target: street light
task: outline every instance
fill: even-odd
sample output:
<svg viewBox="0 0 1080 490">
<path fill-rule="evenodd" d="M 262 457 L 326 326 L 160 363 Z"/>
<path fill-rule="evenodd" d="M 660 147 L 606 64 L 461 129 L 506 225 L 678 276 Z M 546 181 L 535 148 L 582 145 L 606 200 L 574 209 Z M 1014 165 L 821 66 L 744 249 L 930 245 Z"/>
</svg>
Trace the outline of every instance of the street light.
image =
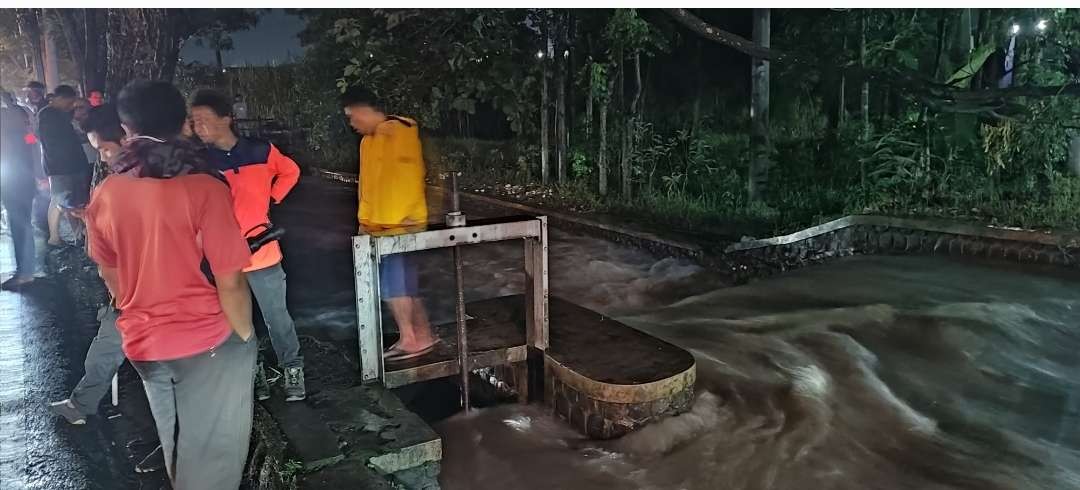
<svg viewBox="0 0 1080 490">
<path fill-rule="evenodd" d="M 544 55 L 543 51 L 538 51 L 536 55 L 537 60 L 538 59 L 543 59 L 544 57 Z"/>
<path fill-rule="evenodd" d="M 1036 29 L 1041 32 L 1046 30 L 1048 26 L 1048 21 L 1044 19 L 1040 19 L 1036 25 Z"/>
</svg>

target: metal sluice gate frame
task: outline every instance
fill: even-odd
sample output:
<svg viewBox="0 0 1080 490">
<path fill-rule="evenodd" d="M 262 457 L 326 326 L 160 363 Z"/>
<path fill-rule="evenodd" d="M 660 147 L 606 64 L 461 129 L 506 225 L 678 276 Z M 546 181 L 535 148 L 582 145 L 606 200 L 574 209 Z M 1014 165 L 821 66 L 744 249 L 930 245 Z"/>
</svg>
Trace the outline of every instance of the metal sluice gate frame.
<svg viewBox="0 0 1080 490">
<path fill-rule="evenodd" d="M 352 237 L 361 377 L 363 383 L 382 383 L 385 375 L 379 282 L 379 266 L 381 259 L 387 255 L 445 248 L 454 249 L 459 288 L 461 275 L 459 247 L 500 241 L 523 240 L 526 281 L 525 301 L 526 345 L 544 352 L 548 346 L 548 237 L 546 217 L 515 217 L 477 220 L 465 225 L 463 217 L 451 220 L 452 211 L 446 220 L 458 225 L 445 224 L 432 225 L 418 231 L 405 228 Z M 462 363 L 464 322 L 462 291 L 458 291 L 458 367 L 471 362 Z M 467 383 L 467 370 L 462 370 L 463 382 Z M 464 405 L 469 406 L 466 398 Z"/>
</svg>

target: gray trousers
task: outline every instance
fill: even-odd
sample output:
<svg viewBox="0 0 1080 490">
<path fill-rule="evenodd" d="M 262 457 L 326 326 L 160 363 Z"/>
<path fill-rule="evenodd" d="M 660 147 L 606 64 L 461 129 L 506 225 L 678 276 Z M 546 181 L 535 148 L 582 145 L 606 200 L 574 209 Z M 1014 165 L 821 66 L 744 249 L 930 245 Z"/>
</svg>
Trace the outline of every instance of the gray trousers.
<svg viewBox="0 0 1080 490">
<path fill-rule="evenodd" d="M 249 285 L 255 296 L 258 306 L 268 330 L 270 339 L 280 364 L 283 368 L 303 367 L 303 359 L 299 352 L 299 345 L 294 322 L 287 309 L 286 300 L 286 275 L 280 263 L 269 267 L 249 272 L 246 275 Z"/>
<path fill-rule="evenodd" d="M 253 387 L 258 340 L 253 336 L 246 343 L 233 333 L 224 344 L 207 352 L 179 360 L 132 363 L 142 379 L 161 443 L 167 471 L 175 490 L 230 490 L 239 488 L 248 452 L 253 413 Z"/>
<path fill-rule="evenodd" d="M 77 410 L 84 415 L 96 414 L 101 401 L 111 387 L 111 380 L 125 360 L 125 356 L 122 350 L 122 341 L 116 326 L 119 311 L 107 305 L 99 309 L 98 318 L 100 325 L 97 335 L 91 343 L 84 362 L 85 374 L 71 393 L 70 400 Z"/>
</svg>

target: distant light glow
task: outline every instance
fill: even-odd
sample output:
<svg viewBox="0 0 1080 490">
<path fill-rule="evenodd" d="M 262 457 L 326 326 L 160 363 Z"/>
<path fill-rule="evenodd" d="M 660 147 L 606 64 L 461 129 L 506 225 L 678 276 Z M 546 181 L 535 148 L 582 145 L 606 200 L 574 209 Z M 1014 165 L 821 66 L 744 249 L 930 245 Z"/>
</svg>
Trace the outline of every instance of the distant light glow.
<svg viewBox="0 0 1080 490">
<path fill-rule="evenodd" d="M 1014 35 L 1019 34 L 1021 29 L 1019 24 L 1013 24 L 1011 29 L 1011 33 Z"/>
<path fill-rule="evenodd" d="M 564 56 L 564 58 L 566 58 L 568 57 L 570 53 L 569 50 L 565 50 L 563 54 Z"/>
<path fill-rule="evenodd" d="M 536 55 L 537 59 L 542 59 L 544 58 L 544 54 L 542 51 L 538 51 Z"/>
<path fill-rule="evenodd" d="M 1036 26 L 1036 29 L 1040 31 L 1044 31 L 1047 29 L 1048 25 L 1048 21 L 1044 19 L 1040 20 L 1039 20 Z"/>
</svg>

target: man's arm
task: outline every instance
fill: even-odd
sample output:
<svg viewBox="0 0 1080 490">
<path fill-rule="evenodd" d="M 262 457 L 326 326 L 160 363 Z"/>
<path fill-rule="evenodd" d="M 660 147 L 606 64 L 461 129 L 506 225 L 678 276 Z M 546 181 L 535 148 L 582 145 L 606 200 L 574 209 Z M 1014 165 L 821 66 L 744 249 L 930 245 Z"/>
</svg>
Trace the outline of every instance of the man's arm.
<svg viewBox="0 0 1080 490">
<path fill-rule="evenodd" d="M 275 147 L 271 145 L 268 162 L 275 178 L 271 188 L 271 198 L 273 203 L 280 203 L 293 188 L 298 181 L 301 173 L 298 165 L 290 158 L 284 155 Z"/>
<path fill-rule="evenodd" d="M 118 297 L 119 286 L 118 277 L 118 270 L 114 267 L 99 266 L 99 275 L 103 280 L 107 288 L 111 298 L 115 298 Z"/>
<path fill-rule="evenodd" d="M 233 331 L 246 341 L 253 335 L 252 312 L 249 287 L 242 269 L 250 263 L 251 255 L 247 242 L 242 236 L 233 212 L 231 195 L 225 184 L 213 183 L 214 188 L 208 189 L 200 222 L 202 251 L 213 273 L 219 299 L 223 311 Z"/>
<path fill-rule="evenodd" d="M 239 271 L 214 275 L 219 301 L 227 319 L 234 332 L 245 341 L 249 340 L 253 333 L 251 296 L 245 274 Z"/>
<path fill-rule="evenodd" d="M 42 153 L 47 155 L 52 152 L 58 138 L 57 135 L 56 119 L 52 110 L 48 110 L 39 113 L 37 135 L 41 148 Z"/>
</svg>

